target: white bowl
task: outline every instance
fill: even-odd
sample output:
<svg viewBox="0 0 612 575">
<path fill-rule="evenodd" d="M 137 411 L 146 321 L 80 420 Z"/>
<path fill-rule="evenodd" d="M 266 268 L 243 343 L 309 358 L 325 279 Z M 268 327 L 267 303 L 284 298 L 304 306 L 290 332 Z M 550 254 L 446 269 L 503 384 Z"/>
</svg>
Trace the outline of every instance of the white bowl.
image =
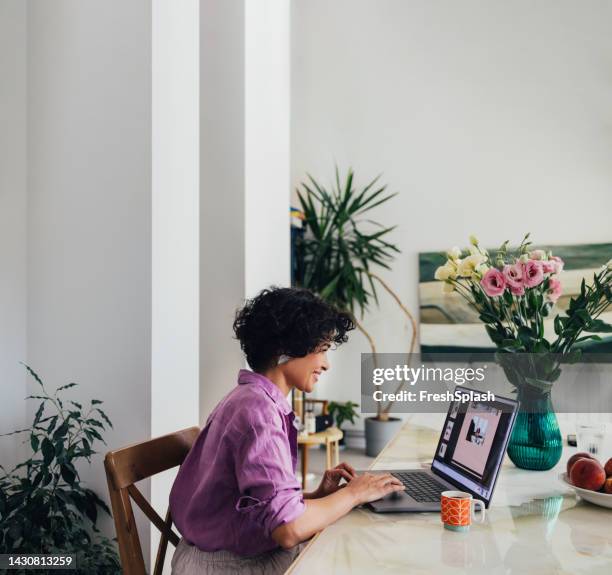
<svg viewBox="0 0 612 575">
<path fill-rule="evenodd" d="M 559 478 L 565 483 L 572 487 L 578 496 L 579 495 L 584 500 L 599 506 L 612 509 L 612 494 L 608 494 L 585 489 L 574 486 L 569 480 L 567 473 L 562 473 Z"/>
</svg>

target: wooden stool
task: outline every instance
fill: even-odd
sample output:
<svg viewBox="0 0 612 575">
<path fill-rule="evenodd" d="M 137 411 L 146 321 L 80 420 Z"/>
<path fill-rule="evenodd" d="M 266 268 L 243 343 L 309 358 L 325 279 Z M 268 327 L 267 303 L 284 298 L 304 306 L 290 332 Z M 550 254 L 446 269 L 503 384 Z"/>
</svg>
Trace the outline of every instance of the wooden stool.
<svg viewBox="0 0 612 575">
<path fill-rule="evenodd" d="M 323 431 L 312 434 L 300 434 L 297 439 L 298 443 L 302 450 L 301 456 L 302 470 L 302 488 L 305 489 L 308 464 L 308 451 L 310 446 L 319 445 L 326 445 L 326 469 L 330 469 L 339 463 L 339 442 L 343 436 L 343 432 L 339 429 L 335 427 L 331 427 Z"/>
</svg>

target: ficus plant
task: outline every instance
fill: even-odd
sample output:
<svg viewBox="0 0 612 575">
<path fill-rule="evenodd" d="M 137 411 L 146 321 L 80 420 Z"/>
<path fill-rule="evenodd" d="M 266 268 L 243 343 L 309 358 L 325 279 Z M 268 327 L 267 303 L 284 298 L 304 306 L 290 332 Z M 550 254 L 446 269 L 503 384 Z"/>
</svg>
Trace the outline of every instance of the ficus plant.
<svg viewBox="0 0 612 575">
<path fill-rule="evenodd" d="M 336 166 L 334 186 L 329 190 L 310 175 L 297 191 L 301 209 L 304 215 L 305 233 L 296 245 L 297 275 L 297 284 L 309 289 L 338 308 L 352 314 L 355 324 L 367 339 L 373 355 L 373 364 L 377 366 L 377 353 L 375 341 L 363 324 L 364 313 L 369 310 L 372 304 L 378 305 L 378 287 L 382 287 L 394 300 L 408 319 L 411 326 L 410 354 L 414 351 L 417 336 L 416 321 L 395 292 L 376 272 L 380 269 L 391 270 L 391 263 L 401 250 L 387 239 L 396 226 L 385 226 L 371 219 L 369 212 L 393 198 L 396 194 L 387 192 L 387 186 L 379 183 L 380 175 L 362 187 L 355 186 L 353 169 L 349 169 L 345 178 L 341 178 Z M 379 404 L 376 419 L 388 420 L 392 402 L 385 405 Z M 361 319 L 356 318 L 358 311 Z"/>
<path fill-rule="evenodd" d="M 99 512 L 110 514 L 108 507 L 94 491 L 82 484 L 77 467 L 78 460 L 91 461 L 96 444 L 104 441 L 102 433 L 113 425 L 101 407 L 102 401 L 94 399 L 85 407 L 79 402 L 65 398 L 66 392 L 78 384 L 70 383 L 60 386 L 52 393 L 48 392 L 39 375 L 26 365 L 27 371 L 39 386 L 39 392 L 25 399 L 39 402 L 31 427 L 3 434 L 3 436 L 23 435 L 30 451 L 29 457 L 9 471 L 0 465 L 0 554 L 76 554 L 78 573 L 103 575 L 121 573 L 119 561 L 113 542 L 101 535 L 97 525 Z"/>
</svg>

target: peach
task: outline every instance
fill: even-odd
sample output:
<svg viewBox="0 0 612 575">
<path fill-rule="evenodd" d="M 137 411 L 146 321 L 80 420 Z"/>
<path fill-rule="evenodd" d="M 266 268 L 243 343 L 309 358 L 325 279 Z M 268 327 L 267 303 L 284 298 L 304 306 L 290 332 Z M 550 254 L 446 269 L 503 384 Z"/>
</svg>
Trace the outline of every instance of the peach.
<svg viewBox="0 0 612 575">
<path fill-rule="evenodd" d="M 608 494 L 612 494 L 612 477 L 608 477 L 605 482 L 603 487 L 603 491 Z"/>
<path fill-rule="evenodd" d="M 568 459 L 567 464 L 567 474 L 568 478 L 570 477 L 571 469 L 573 465 L 577 460 L 581 458 L 594 459 L 592 455 L 588 453 L 584 452 L 580 452 L 573 455 Z"/>
<path fill-rule="evenodd" d="M 604 467 L 605 472 L 608 477 L 611 477 L 612 475 L 612 458 L 610 458 L 606 463 Z"/>
<path fill-rule="evenodd" d="M 604 469 L 598 461 L 591 458 L 582 458 L 575 462 L 571 469 L 570 476 L 571 483 L 577 487 L 590 490 L 597 491 L 603 486 L 606 479 L 606 475 Z"/>
</svg>

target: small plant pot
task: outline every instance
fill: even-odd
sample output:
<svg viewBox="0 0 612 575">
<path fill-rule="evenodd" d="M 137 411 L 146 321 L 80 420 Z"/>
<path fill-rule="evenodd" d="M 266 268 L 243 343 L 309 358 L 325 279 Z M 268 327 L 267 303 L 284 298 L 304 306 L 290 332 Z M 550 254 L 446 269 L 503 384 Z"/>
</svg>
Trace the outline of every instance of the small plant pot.
<svg viewBox="0 0 612 575">
<path fill-rule="evenodd" d="M 377 457 L 382 450 L 401 427 L 403 421 L 398 418 L 390 418 L 386 421 L 381 421 L 372 417 L 365 420 L 366 455 L 372 457 Z"/>
</svg>

